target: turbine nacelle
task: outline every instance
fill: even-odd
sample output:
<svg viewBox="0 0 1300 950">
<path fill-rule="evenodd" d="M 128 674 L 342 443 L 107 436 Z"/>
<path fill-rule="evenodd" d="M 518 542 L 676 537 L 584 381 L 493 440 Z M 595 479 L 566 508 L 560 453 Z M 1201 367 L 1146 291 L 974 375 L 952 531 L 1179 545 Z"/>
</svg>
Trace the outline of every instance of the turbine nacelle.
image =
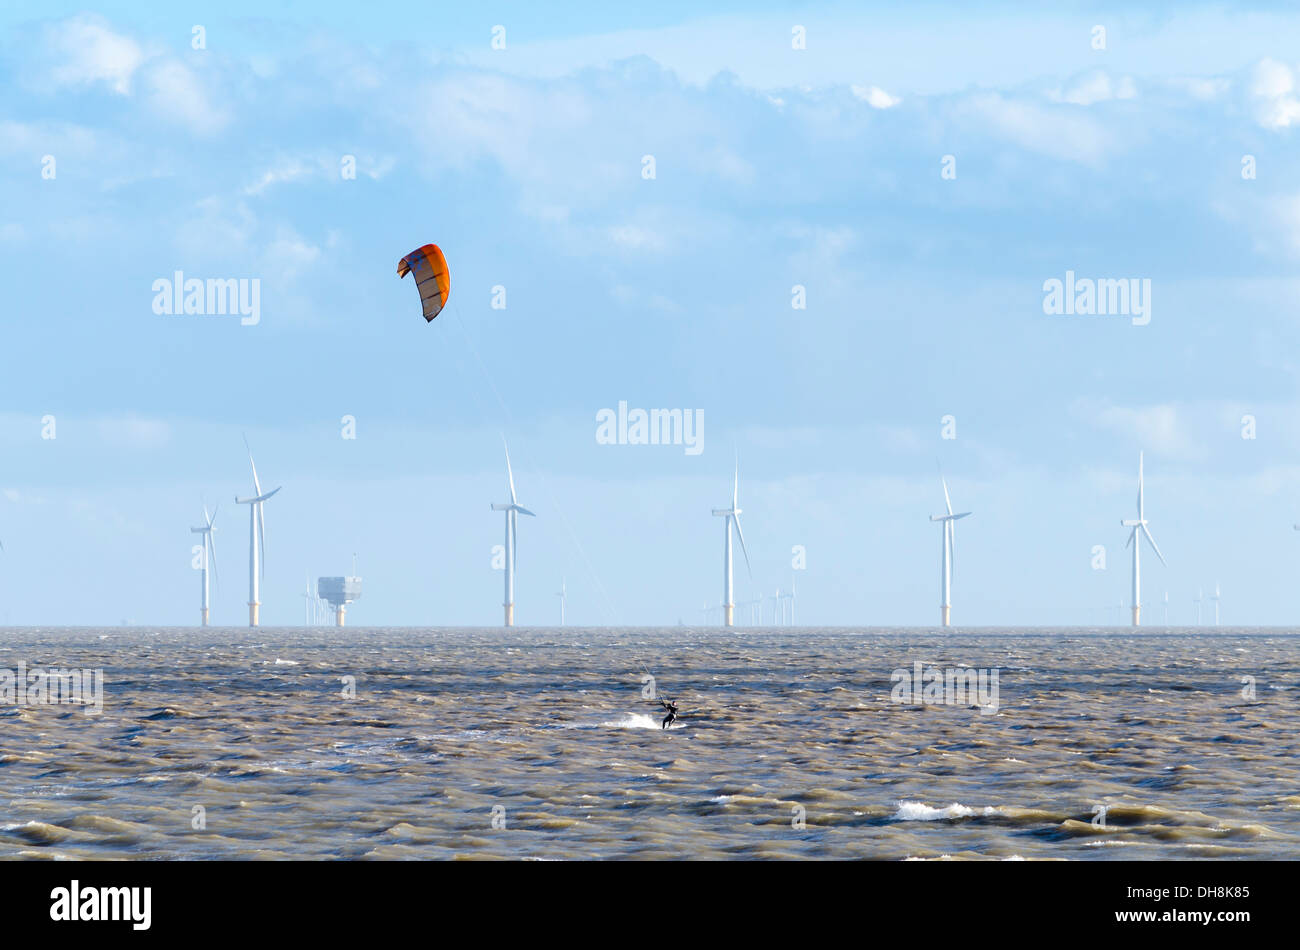
<svg viewBox="0 0 1300 950">
<path fill-rule="evenodd" d="M 517 504 L 505 503 L 498 504 L 494 502 L 491 506 L 491 510 L 497 511 L 516 512 L 535 517 L 535 513 Z"/>
<path fill-rule="evenodd" d="M 237 497 L 234 499 L 236 504 L 259 504 L 271 498 L 281 490 L 282 486 L 276 488 L 271 491 L 264 494 L 260 494 L 253 497 L 241 499 Z"/>
</svg>

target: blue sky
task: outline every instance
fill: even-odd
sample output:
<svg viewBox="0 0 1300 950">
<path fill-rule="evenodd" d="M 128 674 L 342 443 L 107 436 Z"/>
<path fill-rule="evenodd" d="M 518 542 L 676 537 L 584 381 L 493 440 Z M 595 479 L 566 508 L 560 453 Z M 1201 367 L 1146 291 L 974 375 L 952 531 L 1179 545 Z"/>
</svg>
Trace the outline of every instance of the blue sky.
<svg viewBox="0 0 1300 950">
<path fill-rule="evenodd" d="M 269 505 L 263 623 L 300 623 L 306 575 L 345 573 L 354 551 L 367 589 L 350 616 L 358 624 L 493 624 L 500 618 L 501 574 L 490 567 L 506 488 L 500 437 L 509 437 L 521 500 L 539 514 L 520 525 L 518 622 L 554 623 L 563 576 L 572 623 L 696 623 L 721 594 L 721 520 L 736 452 L 753 581 L 737 561 L 739 600 L 790 586 L 792 546 L 808 550 L 798 581 L 800 623 L 929 624 L 937 618 L 941 463 L 958 507 L 976 512 L 959 525 L 953 620 L 961 624 L 1113 623 L 1129 589 L 1121 519 L 1132 517 L 1138 450 L 1146 450 L 1147 514 L 1169 566 L 1144 558 L 1146 615 L 1190 622 L 1197 588 L 1222 583 L 1225 623 L 1290 624 L 1300 538 L 1300 416 L 1297 412 L 1300 68 L 1300 17 L 1281 6 L 1125 6 L 716 4 L 658 4 L 636 11 L 574 3 L 557 15 L 523 3 L 449 8 L 415 18 L 407 5 L 231 3 L 144 12 L 130 4 L 44 5 L 41 19 L 0 11 L 0 271 L 5 291 L 0 396 L 0 623 L 193 623 L 199 587 L 189 557 L 201 501 L 220 502 L 215 622 L 245 618 L 248 525 L 230 500 L 251 487 L 240 435 L 252 443 L 264 481 L 285 487 Z M 191 277 L 260 280 L 262 320 L 154 314 L 152 283 L 179 270 Z M 1066 275 L 1151 280 L 1151 321 L 1044 314 L 1043 283 Z M 703 411 L 705 449 L 596 444 L 596 413 L 619 404 Z M 427 241 L 445 250 L 453 278 L 450 307 L 429 326 L 396 260 Z M 341 439 L 342 416 L 356 417 L 356 440 Z M 1093 570 L 1093 545 L 1106 546 L 1107 570 Z M 793 286 L 806 287 L 807 309 L 791 308 Z M 956 439 L 941 438 L 943 416 L 956 417 Z"/>
</svg>

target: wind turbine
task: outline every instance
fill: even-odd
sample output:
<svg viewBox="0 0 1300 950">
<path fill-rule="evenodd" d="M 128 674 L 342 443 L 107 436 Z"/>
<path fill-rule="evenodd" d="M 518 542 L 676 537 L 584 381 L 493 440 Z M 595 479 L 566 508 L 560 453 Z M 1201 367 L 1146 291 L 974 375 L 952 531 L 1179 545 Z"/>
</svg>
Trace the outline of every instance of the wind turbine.
<svg viewBox="0 0 1300 950">
<path fill-rule="evenodd" d="M 732 507 L 724 509 L 712 509 L 713 516 L 723 517 L 725 533 L 724 560 L 724 587 L 723 604 L 724 626 L 729 627 L 734 626 L 733 563 L 732 526 L 734 524 L 741 545 L 749 575 L 752 580 L 752 574 L 738 516 L 743 512 L 738 505 L 738 460 L 737 460 L 733 484 Z"/>
<path fill-rule="evenodd" d="M 304 625 L 309 627 L 315 625 L 315 598 L 311 589 L 310 572 L 308 572 L 305 586 L 304 599 Z"/>
<path fill-rule="evenodd" d="M 941 522 L 943 526 L 941 581 L 941 626 L 946 627 L 950 626 L 951 594 L 951 579 L 955 550 L 955 542 L 954 525 L 956 520 L 969 516 L 972 512 L 953 513 L 950 497 L 945 480 L 941 474 L 941 480 L 945 497 L 946 515 L 930 516 L 931 522 Z"/>
<path fill-rule="evenodd" d="M 209 625 L 209 563 L 215 575 L 217 571 L 215 548 L 215 540 L 213 536 L 215 518 L 219 505 L 215 508 L 210 516 L 205 504 L 203 507 L 204 525 L 199 527 L 192 527 L 190 532 L 202 535 L 203 541 L 203 552 L 201 586 L 201 626 L 205 627 Z"/>
<path fill-rule="evenodd" d="M 561 590 L 556 594 L 560 599 L 561 614 L 560 615 L 560 626 L 563 627 L 565 623 L 566 591 L 565 579 L 562 576 L 562 581 Z"/>
<path fill-rule="evenodd" d="M 242 499 L 235 497 L 236 504 L 246 504 L 250 506 L 249 592 L 249 627 L 259 627 L 259 580 L 264 574 L 264 548 L 265 526 L 263 503 L 280 491 L 280 486 L 266 493 L 262 492 L 254 461 L 246 439 L 245 444 L 248 449 L 255 491 L 253 496 Z"/>
<path fill-rule="evenodd" d="M 789 596 L 789 626 L 795 626 L 795 612 L 796 586 L 795 577 L 792 573 L 791 589 Z"/>
<path fill-rule="evenodd" d="M 1169 596 L 1168 591 L 1165 591 L 1163 600 L 1164 604 L 1164 625 L 1168 627 L 1169 601 Z"/>
<path fill-rule="evenodd" d="M 507 444 L 505 450 L 511 499 L 509 503 L 491 504 L 492 510 L 505 512 L 505 534 L 504 625 L 510 627 L 514 625 L 514 574 L 516 563 L 517 515 L 520 513 L 534 517 L 534 513 L 518 504 Z"/>
<path fill-rule="evenodd" d="M 1140 626 L 1141 601 L 1140 596 L 1140 559 L 1141 537 L 1145 537 L 1163 564 L 1167 565 L 1148 527 L 1144 514 L 1143 463 L 1143 453 L 1139 453 L 1139 480 L 1137 500 L 1137 520 L 1122 520 L 1120 525 L 1132 528 L 1126 545 L 1133 544 L 1132 579 L 1132 627 Z"/>
<path fill-rule="evenodd" d="M 1214 593 L 1210 599 L 1214 602 L 1214 625 L 1219 627 L 1220 619 L 1220 604 L 1221 596 L 1219 582 L 1216 581 Z"/>
</svg>

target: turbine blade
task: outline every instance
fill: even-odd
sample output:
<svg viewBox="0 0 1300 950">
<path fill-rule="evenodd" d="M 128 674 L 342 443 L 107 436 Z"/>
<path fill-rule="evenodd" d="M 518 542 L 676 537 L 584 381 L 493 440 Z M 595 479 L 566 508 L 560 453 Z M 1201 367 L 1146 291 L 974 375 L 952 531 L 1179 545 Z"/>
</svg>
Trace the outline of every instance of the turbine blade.
<svg viewBox="0 0 1300 950">
<path fill-rule="evenodd" d="M 1139 527 L 1151 545 L 1153 549 L 1163 564 L 1167 565 L 1167 563 L 1163 557 L 1151 533 L 1145 524 L 1143 524 Z"/>
<path fill-rule="evenodd" d="M 517 571 L 517 550 L 518 546 L 517 537 L 517 515 L 516 510 L 512 508 L 509 512 L 508 516 L 510 520 L 511 542 L 511 567 L 512 571 Z"/>
<path fill-rule="evenodd" d="M 947 487 L 945 478 L 941 474 L 941 481 L 943 488 L 947 513 L 950 516 L 954 513 L 951 505 L 948 487 Z"/>
<path fill-rule="evenodd" d="M 264 579 L 266 558 L 265 555 L 265 524 L 263 504 L 259 502 L 256 506 L 257 510 L 258 535 L 258 539 L 260 555 L 260 574 Z"/>
<path fill-rule="evenodd" d="M 255 496 L 259 496 L 262 494 L 255 464 L 246 436 L 244 436 L 244 440 L 249 456 L 255 488 Z"/>
<path fill-rule="evenodd" d="M 955 568 L 955 519 L 950 519 L 945 524 L 945 529 L 948 534 L 950 565 L 951 568 Z"/>
<path fill-rule="evenodd" d="M 738 506 L 738 454 L 737 454 L 734 471 L 733 488 L 733 500 L 732 509 L 735 510 Z"/>
<path fill-rule="evenodd" d="M 210 530 L 205 536 L 209 547 L 209 558 L 213 572 L 214 577 L 219 588 L 219 574 L 217 570 L 217 561 L 215 547 L 215 538 Z"/>
<path fill-rule="evenodd" d="M 509 485 L 511 497 L 511 504 L 517 503 L 517 498 L 510 459 L 508 451 L 508 447 L 503 436 L 503 445 L 505 445 L 505 453 L 507 464 Z"/>
<path fill-rule="evenodd" d="M 748 575 L 752 581 L 752 571 L 748 557 L 744 539 L 738 515 L 734 515 L 733 519 L 737 532 L 745 559 Z"/>
<path fill-rule="evenodd" d="M 1139 453 L 1139 481 L 1137 502 L 1138 508 L 1138 516 L 1139 520 L 1143 519 L 1144 504 L 1143 475 L 1143 452 Z"/>
<path fill-rule="evenodd" d="M 535 518 L 535 513 L 527 509 L 520 506 L 514 506 L 514 511 L 530 516 L 534 516 Z"/>
</svg>

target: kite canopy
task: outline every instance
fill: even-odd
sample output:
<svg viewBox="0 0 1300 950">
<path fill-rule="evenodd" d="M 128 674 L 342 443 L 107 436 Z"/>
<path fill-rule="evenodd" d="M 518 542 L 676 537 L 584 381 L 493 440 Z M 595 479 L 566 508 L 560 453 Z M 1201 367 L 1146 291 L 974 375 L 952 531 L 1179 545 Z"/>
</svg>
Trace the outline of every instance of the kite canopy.
<svg viewBox="0 0 1300 950">
<path fill-rule="evenodd" d="M 437 245 L 427 244 L 401 258 L 397 270 L 399 277 L 404 278 L 407 273 L 413 273 L 422 302 L 424 318 L 430 323 L 446 305 L 450 290 L 449 272 L 444 255 Z"/>
</svg>

